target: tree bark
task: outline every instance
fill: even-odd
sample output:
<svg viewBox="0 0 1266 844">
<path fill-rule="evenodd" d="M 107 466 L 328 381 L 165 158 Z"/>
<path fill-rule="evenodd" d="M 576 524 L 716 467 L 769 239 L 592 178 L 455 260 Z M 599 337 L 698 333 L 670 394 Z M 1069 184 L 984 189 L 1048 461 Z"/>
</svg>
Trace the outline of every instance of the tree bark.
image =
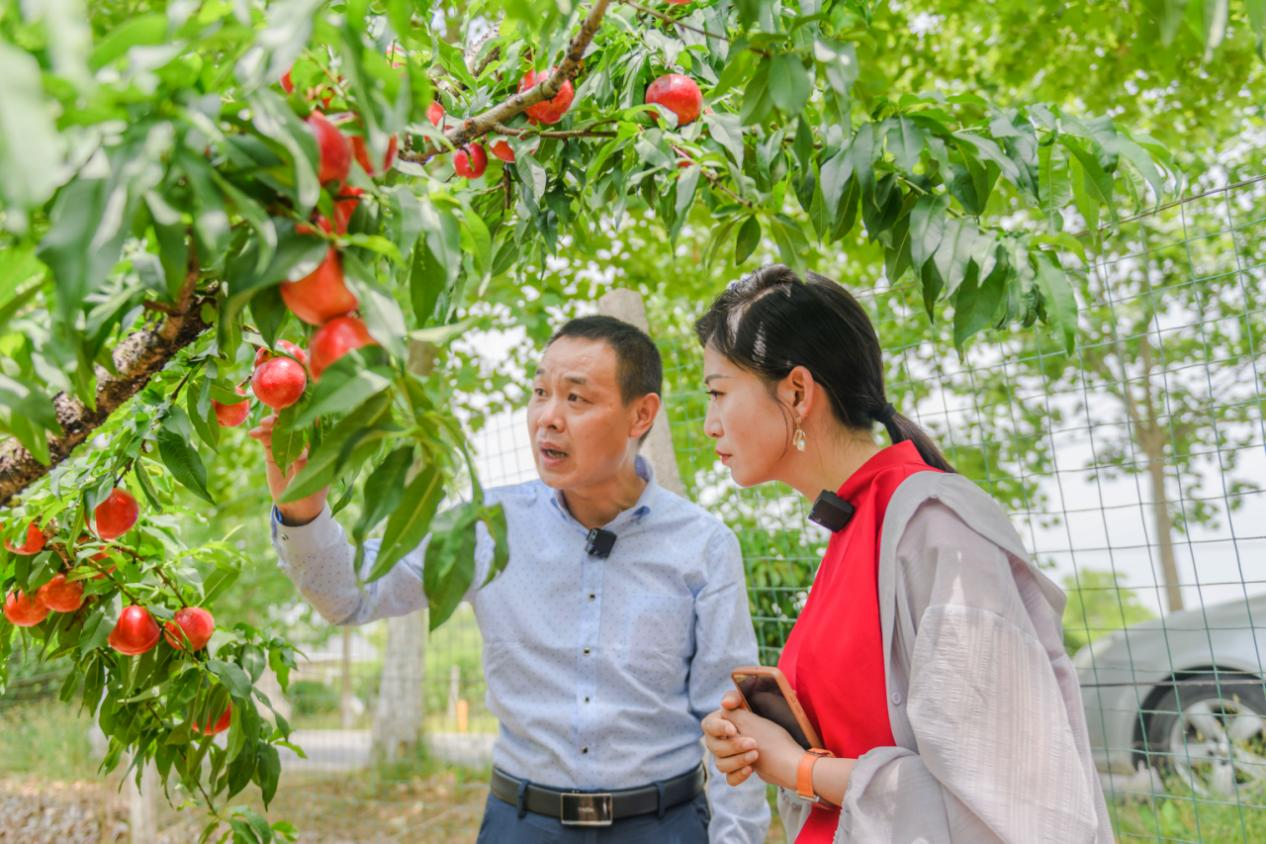
<svg viewBox="0 0 1266 844">
<path fill-rule="evenodd" d="M 1168 609 L 1171 613 L 1184 609 L 1184 604 L 1177 566 L 1173 535 L 1173 523 L 1165 483 L 1164 436 L 1162 431 L 1154 428 L 1140 436 L 1140 443 L 1147 460 L 1147 471 L 1151 487 L 1153 516 Z"/>
<path fill-rule="evenodd" d="M 156 328 L 142 330 L 124 339 L 111 353 L 117 375 L 97 366 L 96 408 L 90 409 L 74 396 L 59 392 L 53 401 L 64 436 L 49 439 L 50 463 L 46 467 L 12 437 L 0 442 L 0 505 L 8 504 L 11 498 L 42 477 L 61 462 L 116 410 L 144 387 L 152 376 L 161 370 L 180 349 L 194 341 L 208 326 L 201 318 L 201 300 L 195 300 L 185 313 L 169 316 Z"/>
</svg>

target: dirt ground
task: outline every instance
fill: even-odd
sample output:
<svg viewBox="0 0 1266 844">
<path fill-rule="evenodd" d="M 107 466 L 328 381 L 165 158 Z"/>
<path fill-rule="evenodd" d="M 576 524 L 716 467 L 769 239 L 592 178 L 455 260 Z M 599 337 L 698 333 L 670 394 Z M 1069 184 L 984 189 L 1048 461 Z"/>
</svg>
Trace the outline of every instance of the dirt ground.
<svg viewBox="0 0 1266 844">
<path fill-rule="evenodd" d="M 486 782 L 456 770 L 441 770 L 393 782 L 374 777 L 311 775 L 285 777 L 269 812 L 270 820 L 288 819 L 297 829 L 299 843 L 308 844 L 359 844 L 363 842 L 414 842 L 445 844 L 474 840 L 487 794 Z M 114 782 L 50 782 L 30 778 L 0 777 L 0 842 L 31 844 L 125 844 L 130 840 L 127 801 Z M 185 844 L 196 840 L 204 819 L 198 808 L 176 812 L 160 798 L 159 835 L 154 844 Z M 780 830 L 774 829 L 768 840 L 783 842 Z"/>
</svg>

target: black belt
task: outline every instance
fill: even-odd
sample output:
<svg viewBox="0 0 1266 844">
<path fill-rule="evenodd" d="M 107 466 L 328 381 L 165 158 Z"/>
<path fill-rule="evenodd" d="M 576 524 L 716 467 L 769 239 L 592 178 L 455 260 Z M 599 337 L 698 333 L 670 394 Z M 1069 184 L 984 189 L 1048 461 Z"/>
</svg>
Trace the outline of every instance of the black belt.
<svg viewBox="0 0 1266 844">
<path fill-rule="evenodd" d="M 541 786 L 512 777 L 494 766 L 491 779 L 491 792 L 495 797 L 520 809 L 558 819 L 566 826 L 610 826 L 615 820 L 655 812 L 662 813 L 699 795 L 704 787 L 704 769 L 702 763 L 690 772 L 665 780 L 639 787 L 605 792 L 559 790 Z"/>
</svg>

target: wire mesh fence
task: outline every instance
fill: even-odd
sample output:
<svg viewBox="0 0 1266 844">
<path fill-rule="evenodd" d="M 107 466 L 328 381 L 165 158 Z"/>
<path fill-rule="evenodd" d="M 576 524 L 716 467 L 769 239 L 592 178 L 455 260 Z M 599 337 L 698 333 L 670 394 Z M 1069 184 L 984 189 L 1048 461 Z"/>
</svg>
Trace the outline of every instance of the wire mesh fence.
<svg viewBox="0 0 1266 844">
<path fill-rule="evenodd" d="M 1078 346 L 1069 355 L 1058 338 L 1036 329 L 955 351 L 953 318 L 928 323 L 920 291 L 911 283 L 850 284 L 872 316 L 887 353 L 889 400 L 935 436 L 954 465 L 1003 504 L 1036 560 L 1068 592 L 1064 640 L 1080 676 L 1091 741 L 1120 841 L 1209 842 L 1266 840 L 1266 688 L 1263 684 L 1266 620 L 1266 426 L 1262 418 L 1263 339 L 1266 335 L 1266 178 L 1223 187 L 1119 224 L 1094 255 L 1081 282 Z M 703 431 L 702 359 L 689 327 L 703 306 L 697 302 L 648 301 L 665 364 L 666 404 L 677 465 L 687 495 L 725 520 L 740 538 L 762 662 L 775 663 L 813 580 L 828 535 L 808 522 L 802 501 L 786 487 L 736 488 Z M 378 623 L 357 630 L 345 647 L 337 635 L 297 672 L 288 700 L 309 760 L 286 763 L 335 773 L 368 766 L 386 634 Z M 497 725 L 485 708 L 480 631 L 465 605 L 426 644 L 425 699 L 427 741 L 443 758 L 484 766 Z M 481 480 L 488 487 L 536 478 L 522 410 L 487 417 L 473 438 Z M 13 691 L 41 698 L 61 678 L 41 675 Z"/>
<path fill-rule="evenodd" d="M 1266 572 L 1260 561 L 1266 548 L 1266 438 L 1262 418 L 1263 284 L 1266 258 L 1266 183 L 1258 178 L 1197 196 L 1122 223 L 1096 251 L 1078 294 L 1081 312 L 1077 349 L 1068 355 L 1059 339 L 1037 330 L 955 352 L 952 319 L 929 325 L 914 284 L 853 285 L 872 315 L 888 356 L 889 400 L 935 435 L 953 464 L 1005 505 L 1038 563 L 1067 590 L 1066 644 L 1080 675 L 1094 751 L 1120 840 L 1193 841 L 1266 841 L 1266 705 L 1262 653 L 1266 646 Z M 666 401 L 679 470 L 689 496 L 725 519 L 740 537 L 762 661 L 773 663 L 804 601 L 827 536 L 807 522 L 803 503 L 787 488 L 737 489 L 717 463 L 704 432 L 700 353 L 688 330 L 700 303 L 651 302 L 654 326 L 665 359 Z M 477 628 L 462 619 L 431 637 L 428 699 L 444 699 L 446 729 L 493 729 L 482 721 Z M 514 482 L 534 476 L 521 417 L 502 416 L 477 438 L 486 484 Z M 465 700 L 465 725 L 457 724 L 454 700 Z"/>
</svg>

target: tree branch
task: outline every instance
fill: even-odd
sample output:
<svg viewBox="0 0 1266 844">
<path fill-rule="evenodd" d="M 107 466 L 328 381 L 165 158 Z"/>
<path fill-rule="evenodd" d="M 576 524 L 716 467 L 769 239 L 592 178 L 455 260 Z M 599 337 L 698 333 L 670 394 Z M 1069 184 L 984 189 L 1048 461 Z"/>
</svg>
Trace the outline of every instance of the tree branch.
<svg viewBox="0 0 1266 844">
<path fill-rule="evenodd" d="M 493 125 L 490 129 L 493 133 L 521 138 L 526 137 L 536 137 L 562 139 L 586 137 L 614 137 L 618 134 L 614 131 L 584 128 L 569 130 L 540 130 L 533 128 L 514 128 L 498 123 Z M 598 125 L 612 121 L 601 121 Z"/>
<path fill-rule="evenodd" d="M 620 0 L 626 5 L 643 14 L 649 15 L 669 25 L 715 39 L 728 44 L 728 38 L 691 25 L 671 17 L 663 12 L 646 7 L 630 0 Z"/>
<path fill-rule="evenodd" d="M 117 375 L 101 367 L 96 368 L 97 384 L 95 408 L 88 408 L 76 397 L 62 392 L 53 399 L 56 414 L 64 435 L 49 440 L 50 465 L 44 466 L 12 437 L 0 442 L 0 505 L 7 504 L 11 498 L 42 477 L 61 462 L 117 409 L 142 389 L 153 375 L 160 371 L 179 350 L 192 342 L 209 327 L 201 318 L 201 307 L 208 299 L 193 296 L 188 278 L 185 286 L 190 292 L 183 290 L 180 299 L 187 302 L 187 309 L 183 314 L 169 316 L 155 328 L 141 330 L 127 337 L 111 353 Z M 198 276 L 191 271 L 189 276 L 195 284 Z"/>
<path fill-rule="evenodd" d="M 445 133 L 446 140 L 453 148 L 459 148 L 491 131 L 498 124 L 503 124 L 535 104 L 555 98 L 565 82 L 575 79 L 586 50 L 597 32 L 610 0 L 595 0 L 579 31 L 570 43 L 564 59 L 547 79 L 526 92 L 515 94 L 508 99 L 478 115 L 464 120 L 455 128 Z M 399 158 L 417 163 L 425 163 L 441 152 L 433 147 L 415 152 L 404 151 Z"/>
</svg>

